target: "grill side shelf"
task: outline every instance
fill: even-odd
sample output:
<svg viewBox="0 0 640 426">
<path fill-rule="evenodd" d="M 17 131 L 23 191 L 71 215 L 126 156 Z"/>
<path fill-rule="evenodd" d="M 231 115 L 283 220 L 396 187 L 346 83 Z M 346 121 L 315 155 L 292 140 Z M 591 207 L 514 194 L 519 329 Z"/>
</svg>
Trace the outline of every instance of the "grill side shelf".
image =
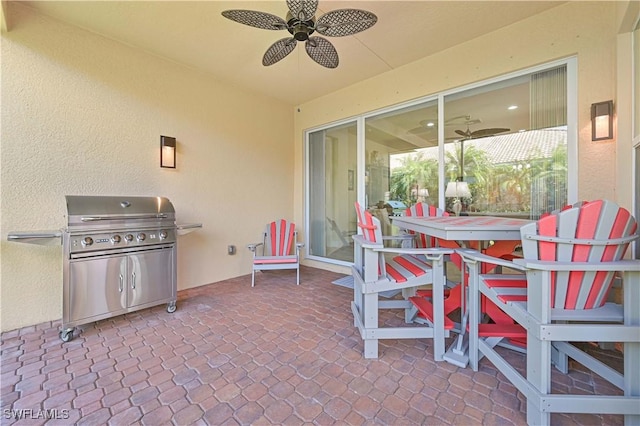
<svg viewBox="0 0 640 426">
<path fill-rule="evenodd" d="M 62 244 L 62 231 L 33 231 L 31 232 L 9 232 L 6 239 L 11 242 L 16 242 L 40 245 L 54 246 Z"/>
<path fill-rule="evenodd" d="M 177 231 L 179 236 L 180 235 L 184 235 L 194 231 L 198 229 L 202 228 L 203 225 L 200 223 L 193 223 L 191 224 L 180 224 L 176 226 Z"/>
</svg>

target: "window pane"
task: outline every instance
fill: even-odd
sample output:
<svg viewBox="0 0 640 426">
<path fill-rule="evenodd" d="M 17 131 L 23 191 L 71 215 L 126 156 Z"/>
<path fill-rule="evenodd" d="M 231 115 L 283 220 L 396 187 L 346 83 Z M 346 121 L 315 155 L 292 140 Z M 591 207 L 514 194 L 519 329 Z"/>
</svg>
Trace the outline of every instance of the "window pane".
<svg viewBox="0 0 640 426">
<path fill-rule="evenodd" d="M 309 255 L 349 262 L 353 262 L 353 249 L 351 235 L 356 234 L 356 215 L 353 207 L 356 200 L 356 167 L 357 163 L 356 156 L 357 145 L 356 140 L 356 123 L 352 123 L 309 134 L 309 239 Z"/>
<path fill-rule="evenodd" d="M 445 127 L 445 197 L 447 210 L 456 214 L 471 215 L 501 215 L 537 219 L 542 213 L 559 208 L 567 203 L 567 174 L 566 67 L 555 69 L 503 81 L 447 96 L 444 103 L 445 123 L 452 125 Z"/>
<path fill-rule="evenodd" d="M 437 101 L 431 101 L 370 117 L 365 120 L 366 139 L 365 144 L 365 182 L 367 207 L 382 223 L 384 235 L 391 235 L 395 233 L 392 229 L 389 216 L 402 214 L 406 208 L 417 201 L 437 204 L 438 194 L 438 172 L 437 159 L 425 159 L 416 152 L 426 147 L 438 147 Z"/>
</svg>

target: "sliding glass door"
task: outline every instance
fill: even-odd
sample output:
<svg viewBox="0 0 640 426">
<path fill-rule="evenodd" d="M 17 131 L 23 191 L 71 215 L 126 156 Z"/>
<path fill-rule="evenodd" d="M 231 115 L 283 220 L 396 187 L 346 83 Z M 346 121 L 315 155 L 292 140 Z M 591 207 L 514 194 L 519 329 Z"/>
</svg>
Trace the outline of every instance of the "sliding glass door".
<svg viewBox="0 0 640 426">
<path fill-rule="evenodd" d="M 384 235 L 397 233 L 392 221 L 394 215 L 402 215 L 406 208 L 418 202 L 436 205 L 454 215 L 494 215 L 536 219 L 543 213 L 576 201 L 577 187 L 576 155 L 577 151 L 575 61 L 571 59 L 455 90 L 361 116 L 349 122 L 307 132 L 307 183 L 308 257 L 333 262 L 353 262 L 351 235 L 357 232 L 353 203 L 358 200 L 381 221 Z"/>
</svg>

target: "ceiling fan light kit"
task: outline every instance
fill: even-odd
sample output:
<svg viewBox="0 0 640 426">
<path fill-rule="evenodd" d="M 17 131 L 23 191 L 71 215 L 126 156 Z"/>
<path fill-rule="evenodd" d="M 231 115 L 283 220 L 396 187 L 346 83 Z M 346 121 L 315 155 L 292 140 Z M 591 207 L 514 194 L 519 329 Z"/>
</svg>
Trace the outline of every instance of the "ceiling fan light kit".
<svg viewBox="0 0 640 426">
<path fill-rule="evenodd" d="M 285 20 L 275 15 L 264 12 L 249 10 L 231 10 L 223 11 L 222 15 L 226 18 L 242 24 L 262 29 L 273 30 L 286 30 L 293 36 L 278 40 L 268 48 L 263 57 L 262 63 L 266 66 L 272 65 L 281 60 L 291 53 L 299 41 L 305 41 L 305 49 L 310 58 L 319 64 L 327 68 L 336 68 L 339 63 L 339 57 L 333 44 L 323 37 L 311 36 L 314 32 L 329 37 L 341 37 L 355 34 L 371 27 L 378 21 L 376 15 L 367 11 L 356 9 L 342 9 L 331 11 L 321 16 L 316 20 L 315 15 L 319 0 L 287 0 L 288 12 Z"/>
</svg>

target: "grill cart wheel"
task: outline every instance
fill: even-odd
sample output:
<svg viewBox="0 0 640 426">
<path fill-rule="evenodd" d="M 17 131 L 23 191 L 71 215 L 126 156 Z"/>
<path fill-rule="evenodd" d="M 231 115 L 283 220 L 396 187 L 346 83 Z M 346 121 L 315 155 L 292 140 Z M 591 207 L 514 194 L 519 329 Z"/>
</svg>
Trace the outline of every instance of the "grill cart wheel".
<svg viewBox="0 0 640 426">
<path fill-rule="evenodd" d="M 73 327 L 72 329 L 68 329 L 60 331 L 59 335 L 60 339 L 64 342 L 68 342 L 72 340 L 74 336 L 73 334 L 74 330 Z"/>
<path fill-rule="evenodd" d="M 169 313 L 173 313 L 177 310 L 176 303 L 175 301 L 173 302 L 168 303 L 167 308 L 167 312 Z"/>
</svg>

